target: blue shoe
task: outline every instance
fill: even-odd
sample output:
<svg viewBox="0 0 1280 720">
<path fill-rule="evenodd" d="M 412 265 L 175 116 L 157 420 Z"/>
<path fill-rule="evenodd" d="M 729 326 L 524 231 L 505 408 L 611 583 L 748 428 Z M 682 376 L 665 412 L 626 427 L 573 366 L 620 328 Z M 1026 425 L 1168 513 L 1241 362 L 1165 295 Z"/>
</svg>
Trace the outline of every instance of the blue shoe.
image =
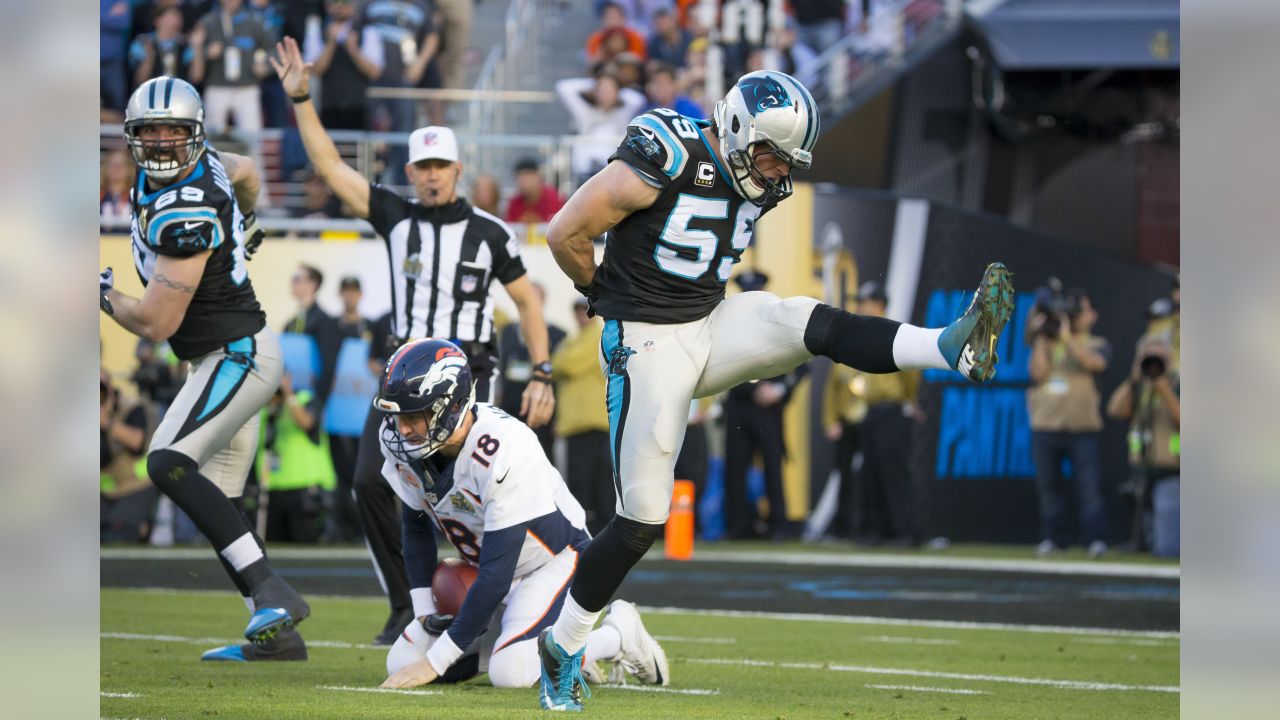
<svg viewBox="0 0 1280 720">
<path fill-rule="evenodd" d="M 271 639 L 281 629 L 299 624 L 309 616 L 310 608 L 304 599 L 286 583 L 277 577 L 272 576 L 253 590 L 254 607 L 259 608 L 253 613 L 243 635 L 252 642 L 259 643 Z"/>
<path fill-rule="evenodd" d="M 301 636 L 292 627 L 287 627 L 279 629 L 275 637 L 258 643 L 224 646 L 207 651 L 201 656 L 202 661 L 258 662 L 269 661 L 305 661 L 308 657 L 307 649 Z"/>
<path fill-rule="evenodd" d="M 248 662 L 242 646 L 238 645 L 229 645 L 209 650 L 202 654 L 201 661 L 218 661 L 241 662 Z"/>
<path fill-rule="evenodd" d="M 288 611 L 283 608 L 272 607 L 259 609 L 253 613 L 244 632 L 244 636 L 255 643 L 264 642 L 274 637 L 281 629 L 292 626 L 294 622 Z"/>
<path fill-rule="evenodd" d="M 996 262 L 988 266 L 971 303 L 962 316 L 943 330 L 938 340 L 938 347 L 951 367 L 975 382 L 984 382 L 994 377 L 997 360 L 996 348 L 1001 332 L 1012 316 L 1014 308 L 1014 291 L 1011 272 L 1001 263 Z"/>
<path fill-rule="evenodd" d="M 551 627 L 543 630 L 539 637 L 538 646 L 541 663 L 540 705 L 545 710 L 581 712 L 583 708 L 582 696 L 590 697 L 590 692 L 581 670 L 585 648 L 571 655 L 561 648 L 554 640 L 551 634 Z"/>
</svg>

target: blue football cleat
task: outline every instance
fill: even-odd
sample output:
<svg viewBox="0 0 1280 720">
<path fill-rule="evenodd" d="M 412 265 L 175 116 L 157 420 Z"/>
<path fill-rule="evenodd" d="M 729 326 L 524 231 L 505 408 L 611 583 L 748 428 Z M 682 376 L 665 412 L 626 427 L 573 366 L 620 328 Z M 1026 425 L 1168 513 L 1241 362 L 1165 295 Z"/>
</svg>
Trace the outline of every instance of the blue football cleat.
<svg viewBox="0 0 1280 720">
<path fill-rule="evenodd" d="M 938 340 L 938 347 L 951 367 L 975 382 L 984 382 L 994 377 L 997 360 L 996 346 L 1001 332 L 1012 316 L 1014 308 L 1014 291 L 1011 273 L 1004 264 L 996 262 L 988 266 L 971 303 L 963 315 L 944 329 Z"/>
<path fill-rule="evenodd" d="M 542 708 L 546 710 L 579 712 L 583 710 L 582 696 L 590 697 L 590 692 L 581 670 L 585 648 L 571 655 L 561 648 L 552 638 L 551 627 L 543 630 L 539 637 L 538 646 L 541 663 L 540 702 Z"/>
<path fill-rule="evenodd" d="M 259 609 L 253 613 L 244 632 L 245 637 L 254 642 L 263 642 L 274 637 L 281 629 L 292 626 L 294 622 L 289 612 L 283 608 L 272 607 Z"/>
<path fill-rule="evenodd" d="M 201 659 L 203 661 L 242 662 L 248 662 L 242 646 L 238 645 L 230 645 L 212 649 L 202 654 Z"/>
<path fill-rule="evenodd" d="M 207 651 L 201 657 L 201 661 L 236 662 L 293 661 L 305 661 L 308 657 L 305 643 L 297 631 L 290 627 L 280 628 L 274 638 L 257 643 L 224 646 Z"/>
<path fill-rule="evenodd" d="M 304 599 L 285 582 L 274 576 L 266 580 L 254 589 L 253 596 L 254 606 L 258 609 L 253 613 L 243 635 L 252 642 L 259 643 L 270 639 L 283 628 L 299 624 L 309 616 L 310 608 Z"/>
</svg>

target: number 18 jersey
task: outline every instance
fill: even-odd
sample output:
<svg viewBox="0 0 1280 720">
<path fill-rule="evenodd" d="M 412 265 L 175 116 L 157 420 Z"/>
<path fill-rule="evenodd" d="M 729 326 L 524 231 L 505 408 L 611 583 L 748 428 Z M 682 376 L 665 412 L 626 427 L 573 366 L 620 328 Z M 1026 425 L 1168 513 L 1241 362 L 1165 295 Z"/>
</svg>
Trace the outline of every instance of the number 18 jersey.
<svg viewBox="0 0 1280 720">
<path fill-rule="evenodd" d="M 735 192 L 718 152 L 700 132 L 709 122 L 687 118 L 669 109 L 657 109 L 635 117 L 628 126 L 627 135 L 610 160 L 624 161 L 647 182 L 662 191 L 652 206 L 632 213 L 607 233 L 604 257 L 593 281 L 593 310 L 604 318 L 670 324 L 690 322 L 706 316 L 723 300 L 727 281 L 751 239 L 756 220 L 773 206 L 760 208 Z"/>
</svg>

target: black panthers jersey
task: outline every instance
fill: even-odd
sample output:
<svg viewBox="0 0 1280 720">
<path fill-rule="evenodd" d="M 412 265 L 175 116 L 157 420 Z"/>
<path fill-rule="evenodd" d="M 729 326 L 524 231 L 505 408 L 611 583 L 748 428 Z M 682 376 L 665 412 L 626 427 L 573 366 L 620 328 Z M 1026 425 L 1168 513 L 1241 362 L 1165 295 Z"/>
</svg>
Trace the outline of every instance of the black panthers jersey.
<svg viewBox="0 0 1280 720">
<path fill-rule="evenodd" d="M 761 209 L 736 193 L 718 153 L 699 132 L 710 123 L 692 119 L 667 109 L 657 109 L 634 118 L 627 128 L 627 135 L 611 159 L 625 162 L 649 183 L 662 191 L 651 207 L 632 213 L 607 233 L 604 257 L 593 281 L 593 310 L 604 318 L 669 324 L 689 322 L 706 316 L 723 300 L 727 281 L 751 239 L 755 222 L 770 206 Z"/>
<path fill-rule="evenodd" d="M 243 218 L 224 167 L 213 148 L 207 148 L 186 179 L 158 188 L 149 188 L 145 171 L 140 171 L 132 193 L 132 251 L 136 268 L 144 285 L 151 281 L 158 256 L 187 257 L 205 251 L 211 251 L 201 279 L 180 326 L 168 343 L 180 359 L 192 359 L 208 353 L 234 340 L 255 334 L 265 326 L 265 316 L 258 303 L 248 275 L 241 222 Z"/>
</svg>

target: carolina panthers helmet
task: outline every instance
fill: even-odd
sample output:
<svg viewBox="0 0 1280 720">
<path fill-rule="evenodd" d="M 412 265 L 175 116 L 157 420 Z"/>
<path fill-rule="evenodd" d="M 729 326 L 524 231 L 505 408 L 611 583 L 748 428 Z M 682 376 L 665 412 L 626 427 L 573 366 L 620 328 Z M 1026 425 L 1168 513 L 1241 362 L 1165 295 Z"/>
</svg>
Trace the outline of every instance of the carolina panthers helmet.
<svg viewBox="0 0 1280 720">
<path fill-rule="evenodd" d="M 193 86 L 183 80 L 168 76 L 161 76 L 145 82 L 134 91 L 126 107 L 124 133 L 134 161 L 152 177 L 161 181 L 170 181 L 198 161 L 206 146 L 203 103 L 200 96 Z M 152 140 L 144 143 L 138 133 L 141 128 L 150 125 L 175 125 L 188 127 L 191 133 L 187 139 L 164 142 Z M 152 154 L 164 154 L 164 159 L 154 158 Z M 179 148 L 185 148 L 185 159 L 180 159 L 184 155 Z"/>
<path fill-rule="evenodd" d="M 758 71 L 742 76 L 715 107 L 713 114 L 721 152 L 728 164 L 734 188 L 742 197 L 759 206 L 777 202 L 792 194 L 792 182 L 789 175 L 777 181 L 770 180 L 757 168 L 752 152 L 754 144 L 766 143 L 772 153 L 792 169 L 809 169 L 812 163 L 812 153 L 820 128 L 817 105 L 806 88 L 790 75 L 775 71 Z"/>
<path fill-rule="evenodd" d="M 400 347 L 389 359 L 373 403 L 375 408 L 385 414 L 381 435 L 383 442 L 395 457 L 405 462 L 423 459 L 438 451 L 449 439 L 473 406 L 475 394 L 473 378 L 466 355 L 454 344 L 445 340 L 427 338 L 411 341 Z M 414 441 L 401 435 L 396 416 L 408 413 L 424 413 L 429 421 L 425 440 Z"/>
</svg>

